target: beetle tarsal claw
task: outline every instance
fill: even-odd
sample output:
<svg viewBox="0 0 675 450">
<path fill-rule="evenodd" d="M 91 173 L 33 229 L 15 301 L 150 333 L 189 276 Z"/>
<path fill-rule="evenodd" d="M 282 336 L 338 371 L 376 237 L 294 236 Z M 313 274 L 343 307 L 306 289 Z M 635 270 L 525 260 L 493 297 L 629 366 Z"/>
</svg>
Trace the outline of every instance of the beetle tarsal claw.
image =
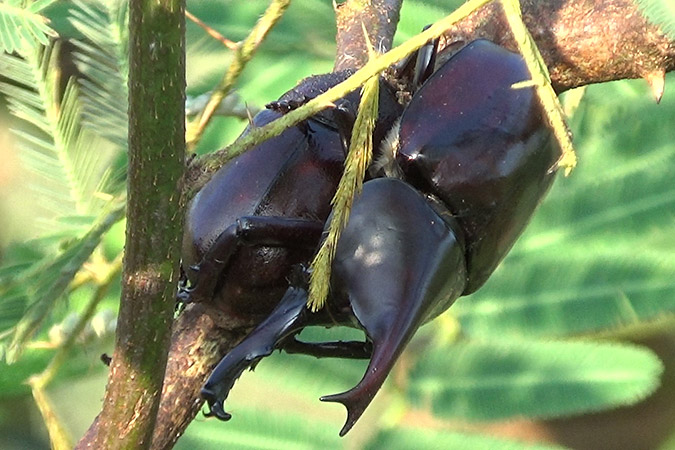
<svg viewBox="0 0 675 450">
<path fill-rule="evenodd" d="M 190 303 L 191 301 L 190 294 L 192 289 L 180 287 L 176 295 L 176 298 L 177 302 L 182 303 Z"/>
<path fill-rule="evenodd" d="M 216 399 L 216 395 L 213 391 L 206 389 L 202 389 L 201 392 L 202 397 L 206 399 L 208 411 L 204 412 L 204 416 L 209 417 L 215 417 L 223 421 L 229 421 L 231 418 L 231 414 L 227 413 L 224 409 L 224 401 Z"/>
</svg>

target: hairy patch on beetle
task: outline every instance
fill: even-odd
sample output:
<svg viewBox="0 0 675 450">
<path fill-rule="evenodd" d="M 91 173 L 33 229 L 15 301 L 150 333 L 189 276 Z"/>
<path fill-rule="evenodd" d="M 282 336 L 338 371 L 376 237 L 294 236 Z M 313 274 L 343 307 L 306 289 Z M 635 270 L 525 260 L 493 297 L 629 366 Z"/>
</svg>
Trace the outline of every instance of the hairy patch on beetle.
<svg viewBox="0 0 675 450">
<path fill-rule="evenodd" d="M 371 165 L 369 169 L 369 174 L 373 177 L 383 176 L 401 179 L 403 178 L 403 172 L 396 159 L 397 154 L 400 146 L 399 136 L 400 126 L 400 117 L 396 121 L 383 140 L 380 147 L 380 154 L 377 158 Z"/>
</svg>

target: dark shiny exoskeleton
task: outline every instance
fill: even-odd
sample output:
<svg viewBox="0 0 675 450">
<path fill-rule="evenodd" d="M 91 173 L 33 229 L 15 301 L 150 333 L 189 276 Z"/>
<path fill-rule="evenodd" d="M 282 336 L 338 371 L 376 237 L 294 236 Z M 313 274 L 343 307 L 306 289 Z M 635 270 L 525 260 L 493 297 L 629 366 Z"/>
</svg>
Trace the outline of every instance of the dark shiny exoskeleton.
<svg viewBox="0 0 675 450">
<path fill-rule="evenodd" d="M 473 42 L 456 54 L 427 80 L 406 108 L 400 122 L 396 159 L 408 181 L 423 191 L 435 194 L 457 218 L 465 233 L 469 271 L 469 280 L 465 295 L 473 292 L 483 285 L 520 235 L 536 207 L 552 183 L 554 176 L 550 171 L 560 155 L 554 145 L 533 87 L 517 88 L 512 85 L 531 79 L 522 57 L 485 40 Z"/>
<path fill-rule="evenodd" d="M 520 234 L 554 177 L 550 171 L 558 156 L 532 87 L 514 89 L 512 85 L 530 78 L 522 58 L 486 41 L 475 41 L 459 51 L 427 78 L 405 109 L 372 171 L 390 176 L 365 182 L 361 195 L 355 199 L 349 222 L 339 241 L 332 269 L 331 292 L 325 309 L 313 314 L 307 309 L 307 274 L 295 272 L 289 287 L 274 310 L 244 340 L 222 359 L 201 391 L 213 414 L 226 421 L 230 416 L 224 410 L 224 401 L 240 373 L 277 348 L 314 355 L 371 359 L 361 382 L 346 392 L 321 398 L 345 404 L 349 415 L 340 435 L 344 435 L 356 422 L 380 388 L 399 355 L 420 325 L 446 310 L 460 296 L 476 291 L 487 279 Z M 299 343 L 295 335 L 308 325 L 338 325 L 355 326 L 366 331 L 366 342 Z M 230 273 L 223 273 L 214 283 L 220 286 Z M 274 260 L 269 269 L 278 270 Z"/>
<path fill-rule="evenodd" d="M 267 314 L 279 301 L 288 286 L 287 278 L 292 265 L 309 262 L 319 241 L 343 167 L 346 136 L 351 130 L 342 130 L 356 114 L 360 95 L 356 91 L 337 102 L 336 106 L 284 132 L 236 158 L 220 169 L 195 197 L 189 206 L 183 243 L 183 269 L 186 275 L 178 295 L 181 301 L 213 301 L 226 312 L 237 314 Z M 256 116 L 250 127 L 262 126 L 347 78 L 352 72 L 340 72 L 308 78 Z M 401 111 L 394 94 L 383 81 L 377 134 L 382 137 Z"/>
</svg>

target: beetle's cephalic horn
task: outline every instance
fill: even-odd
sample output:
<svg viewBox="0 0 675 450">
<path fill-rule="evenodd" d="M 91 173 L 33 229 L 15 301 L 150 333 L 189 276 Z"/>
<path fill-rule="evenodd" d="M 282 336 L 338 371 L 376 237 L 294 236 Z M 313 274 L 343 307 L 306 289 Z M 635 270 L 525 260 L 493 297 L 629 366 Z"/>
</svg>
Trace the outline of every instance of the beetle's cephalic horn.
<svg viewBox="0 0 675 450">
<path fill-rule="evenodd" d="M 367 182 L 360 197 L 355 200 L 348 225 L 341 236 L 333 265 L 332 286 L 334 296 L 348 299 L 355 316 L 373 344 L 373 353 L 366 373 L 357 386 L 344 393 L 323 397 L 322 401 L 341 402 L 348 409 L 348 418 L 340 434 L 344 435 L 359 418 L 379 389 L 400 353 L 420 325 L 449 307 L 463 291 L 466 283 L 466 267 L 462 235 L 448 211 L 400 180 L 383 178 Z"/>
<path fill-rule="evenodd" d="M 373 339 L 374 344 L 372 357 L 365 374 L 361 381 L 353 388 L 345 392 L 321 397 L 321 401 L 330 402 L 337 402 L 343 404 L 347 410 L 347 418 L 339 436 L 344 436 L 358 420 L 379 390 L 404 347 L 421 323 L 412 318 L 403 324 L 392 324 L 389 335 L 378 339 Z"/>
</svg>

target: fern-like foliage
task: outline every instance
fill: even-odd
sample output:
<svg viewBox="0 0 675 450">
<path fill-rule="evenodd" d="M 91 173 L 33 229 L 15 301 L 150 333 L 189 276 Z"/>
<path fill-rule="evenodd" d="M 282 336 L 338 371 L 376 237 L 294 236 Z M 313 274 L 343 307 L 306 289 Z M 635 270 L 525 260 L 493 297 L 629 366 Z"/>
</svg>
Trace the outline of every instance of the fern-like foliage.
<svg viewBox="0 0 675 450">
<path fill-rule="evenodd" d="M 19 278 L 8 284 L 7 296 L 3 298 L 0 314 L 18 314 L 20 305 L 25 305 L 20 317 L 12 327 L 0 334 L 0 338 L 12 336 L 11 342 L 8 346 L 0 345 L 0 356 L 4 355 L 9 363 L 16 361 L 36 330 L 50 313 L 55 303 L 64 293 L 72 280 L 100 243 L 103 235 L 114 224 L 124 216 L 124 207 L 122 203 L 106 208 L 106 213 L 83 236 L 69 241 L 60 252 L 49 255 L 29 265 Z"/>
<path fill-rule="evenodd" d="M 78 50 L 74 56 L 76 65 L 85 77 L 80 80 L 83 121 L 86 127 L 115 144 L 126 154 L 127 142 L 127 115 L 128 91 L 126 82 L 128 73 L 127 30 L 127 3 L 119 0 L 107 2 L 87 2 L 75 1 L 70 22 L 86 39 L 73 42 Z"/>
<path fill-rule="evenodd" d="M 33 2 L 29 2 L 27 6 L 22 6 L 25 2 L 21 0 L 8 0 L 0 4 L 0 50 L 8 53 L 19 52 L 24 49 L 24 42 L 31 42 L 33 45 L 38 44 L 47 45 L 49 41 L 49 36 L 55 36 L 55 32 L 47 25 L 47 22 L 43 16 L 38 13 L 56 0 L 40 0 Z"/>
<path fill-rule="evenodd" d="M 125 163 L 126 137 L 126 70 L 120 64 L 124 54 L 119 49 L 124 47 L 123 23 L 126 12 L 119 2 L 116 9 L 101 2 L 94 5 L 78 3 L 73 23 L 89 42 L 77 42 L 77 68 L 86 76 L 84 81 L 69 80 L 63 93 L 58 92 L 59 67 L 55 59 L 59 49 L 58 40 L 46 46 L 23 40 L 21 50 L 12 55 L 0 54 L 0 74 L 8 81 L 0 83 L 0 93 L 5 96 L 10 111 L 15 118 L 12 131 L 16 137 L 18 153 L 26 176 L 24 186 L 34 200 L 33 211 L 36 239 L 30 242 L 31 252 L 10 249 L 0 269 L 0 356 L 4 354 L 8 361 L 15 361 L 34 333 L 49 315 L 58 299 L 63 296 L 74 277 L 100 243 L 103 234 L 117 221 L 123 217 L 123 205 L 110 205 L 110 199 L 123 197 L 123 176 L 111 175 L 112 170 L 123 171 Z"/>
<path fill-rule="evenodd" d="M 671 0 L 634 0 L 645 15 L 650 21 L 659 26 L 662 31 L 668 35 L 670 39 L 675 40 L 675 3 Z"/>
<path fill-rule="evenodd" d="M 11 81 L 0 84 L 0 91 L 6 96 L 10 111 L 17 120 L 13 130 L 17 138 L 17 145 L 20 157 L 29 177 L 32 181 L 28 186 L 34 195 L 44 223 L 43 231 L 53 232 L 61 228 L 60 223 L 50 219 L 73 215 L 88 215 L 100 210 L 102 200 L 94 194 L 105 190 L 107 168 L 113 155 L 110 147 L 94 134 L 83 128 L 80 123 L 80 110 L 77 87 L 72 81 L 67 84 L 62 100 L 58 102 L 55 90 L 57 69 L 54 59 L 59 45 L 22 50 L 23 58 L 6 54 L 0 55 L 0 67 L 4 76 Z"/>
</svg>

